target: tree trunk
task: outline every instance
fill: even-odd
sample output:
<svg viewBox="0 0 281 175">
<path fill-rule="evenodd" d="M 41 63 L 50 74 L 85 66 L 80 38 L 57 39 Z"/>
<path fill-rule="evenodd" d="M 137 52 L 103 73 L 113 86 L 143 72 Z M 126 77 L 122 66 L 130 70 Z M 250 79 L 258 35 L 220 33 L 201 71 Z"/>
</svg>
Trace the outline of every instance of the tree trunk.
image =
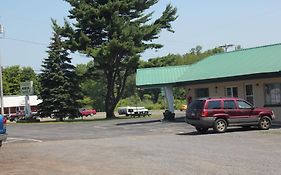
<svg viewBox="0 0 281 175">
<path fill-rule="evenodd" d="M 59 117 L 59 121 L 62 122 L 64 121 L 64 119 L 61 115 L 61 117 Z"/>
<path fill-rule="evenodd" d="M 116 101 L 115 103 L 114 97 L 113 97 L 111 92 L 107 92 L 106 98 L 105 101 L 106 118 L 108 119 L 115 118 L 114 110 L 116 106 Z"/>
<path fill-rule="evenodd" d="M 122 94 L 123 94 L 126 81 L 126 80 L 128 76 L 127 71 L 127 69 L 122 77 L 120 74 L 120 70 L 115 70 L 115 73 L 113 68 L 106 71 L 105 72 L 106 76 L 107 74 L 107 92 L 105 101 L 106 119 L 115 118 L 114 110 L 118 103 L 121 98 Z M 115 90 L 115 85 L 116 79 L 119 80 L 120 80 L 119 85 Z"/>
<path fill-rule="evenodd" d="M 110 105 L 106 105 L 106 118 L 109 119 L 115 118 L 114 109 L 116 108 L 111 105 L 113 104 L 108 104 Z"/>
<path fill-rule="evenodd" d="M 105 102 L 106 118 L 108 119 L 115 118 L 114 110 L 116 106 L 117 105 L 116 100 L 114 96 L 114 82 L 112 74 L 109 73 L 107 76 L 107 92 Z"/>
</svg>

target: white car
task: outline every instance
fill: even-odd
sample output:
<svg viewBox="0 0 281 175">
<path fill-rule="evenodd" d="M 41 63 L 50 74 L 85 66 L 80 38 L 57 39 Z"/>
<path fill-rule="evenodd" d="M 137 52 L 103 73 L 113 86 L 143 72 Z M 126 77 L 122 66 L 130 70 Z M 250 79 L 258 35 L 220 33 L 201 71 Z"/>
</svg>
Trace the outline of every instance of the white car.
<svg viewBox="0 0 281 175">
<path fill-rule="evenodd" d="M 147 109 L 144 107 L 134 107 L 128 106 L 126 107 L 119 107 L 118 109 L 118 113 L 119 115 L 134 116 L 144 116 L 148 115 L 147 116 L 151 115 L 151 114 L 148 109 Z"/>
</svg>

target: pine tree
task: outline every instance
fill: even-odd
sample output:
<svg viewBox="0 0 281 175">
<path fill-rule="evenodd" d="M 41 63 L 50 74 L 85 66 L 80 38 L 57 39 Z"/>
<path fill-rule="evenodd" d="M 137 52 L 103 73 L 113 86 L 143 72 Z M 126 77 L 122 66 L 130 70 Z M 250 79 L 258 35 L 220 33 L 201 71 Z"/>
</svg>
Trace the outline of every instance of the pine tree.
<svg viewBox="0 0 281 175">
<path fill-rule="evenodd" d="M 81 52 L 94 59 L 94 68 L 103 73 L 95 77 L 95 80 L 106 81 L 105 108 L 107 118 L 114 118 L 114 110 L 116 106 L 123 94 L 127 79 L 131 75 L 135 73 L 141 53 L 148 49 L 160 49 L 162 45 L 151 42 L 158 38 L 161 31 L 165 29 L 173 33 L 171 22 L 177 19 L 175 8 L 168 4 L 161 17 L 153 21 L 152 18 L 153 13 L 147 13 L 147 10 L 158 2 L 158 0 L 66 0 L 71 6 L 69 18 L 73 20 L 72 25 L 66 20 L 63 35 L 70 50 Z"/>
<path fill-rule="evenodd" d="M 48 54 L 48 58 L 44 59 L 42 66 L 43 69 L 40 75 L 40 81 L 42 89 L 41 88 L 40 97 L 42 98 L 43 102 L 39 104 L 39 112 L 42 117 L 50 116 L 52 114 L 61 120 L 67 116 L 73 117 L 77 116 L 78 112 L 79 105 L 77 101 L 81 98 L 81 95 L 79 87 L 79 81 L 77 76 L 75 72 L 75 67 L 71 63 L 71 59 L 67 50 L 63 47 L 63 43 L 61 39 L 61 29 L 54 20 L 52 20 L 53 26 L 53 37 L 50 39 L 52 40 L 48 48 L 49 48 Z"/>
</svg>

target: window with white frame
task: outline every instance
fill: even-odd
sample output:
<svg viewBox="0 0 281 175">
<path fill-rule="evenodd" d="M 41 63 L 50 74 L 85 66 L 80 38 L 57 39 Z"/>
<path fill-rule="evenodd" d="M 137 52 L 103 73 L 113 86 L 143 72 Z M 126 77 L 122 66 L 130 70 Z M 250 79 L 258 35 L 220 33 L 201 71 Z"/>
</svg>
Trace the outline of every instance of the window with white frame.
<svg viewBox="0 0 281 175">
<path fill-rule="evenodd" d="M 197 88 L 196 90 L 195 88 L 196 98 L 210 97 L 209 96 L 209 89 L 207 88 Z"/>
<path fill-rule="evenodd" d="M 226 87 L 226 90 L 225 95 L 228 97 L 238 97 L 238 87 Z"/>
<path fill-rule="evenodd" d="M 264 85 L 265 93 L 265 105 L 281 105 L 281 83 L 272 83 L 270 84 L 266 84 Z"/>
</svg>

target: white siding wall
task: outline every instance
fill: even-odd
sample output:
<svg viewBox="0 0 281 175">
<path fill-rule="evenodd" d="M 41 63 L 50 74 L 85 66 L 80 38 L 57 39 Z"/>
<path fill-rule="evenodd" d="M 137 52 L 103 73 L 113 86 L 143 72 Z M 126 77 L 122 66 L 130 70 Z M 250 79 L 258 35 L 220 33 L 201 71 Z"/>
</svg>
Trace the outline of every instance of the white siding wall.
<svg viewBox="0 0 281 175">
<path fill-rule="evenodd" d="M 248 84 L 252 84 L 253 86 L 254 100 L 254 105 L 258 107 L 263 107 L 265 103 L 265 99 L 264 84 L 275 83 L 281 83 L 281 77 L 278 78 L 272 78 L 262 79 L 250 80 L 236 81 L 230 82 L 216 83 L 202 84 L 194 85 L 190 85 L 186 87 L 187 96 L 191 96 L 193 100 L 194 99 L 196 98 L 195 93 L 195 89 L 198 88 L 209 88 L 209 93 L 210 97 L 224 97 L 225 95 L 225 88 L 228 87 L 235 86 L 233 87 L 238 87 L 238 97 L 241 98 L 245 99 L 246 98 L 245 91 L 245 85 Z M 276 121 L 277 121 L 281 122 L 281 106 L 277 107 L 270 107 L 274 112 L 277 118 Z"/>
</svg>

